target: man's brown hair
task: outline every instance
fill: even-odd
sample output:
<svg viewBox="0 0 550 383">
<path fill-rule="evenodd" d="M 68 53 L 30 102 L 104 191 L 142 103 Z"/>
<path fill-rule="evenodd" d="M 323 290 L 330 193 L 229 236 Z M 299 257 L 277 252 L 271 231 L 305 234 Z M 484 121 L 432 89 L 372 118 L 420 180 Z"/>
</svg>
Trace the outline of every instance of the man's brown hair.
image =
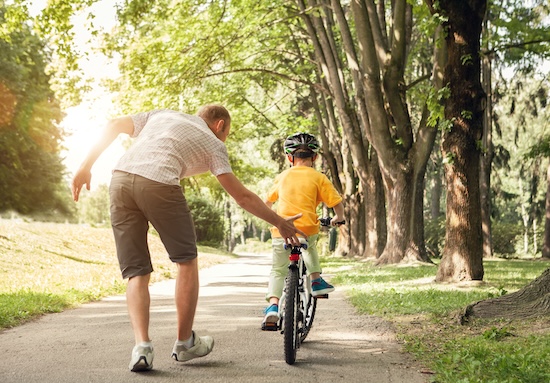
<svg viewBox="0 0 550 383">
<path fill-rule="evenodd" d="M 231 122 L 231 118 L 229 113 L 226 108 L 221 105 L 217 104 L 209 104 L 201 107 L 197 113 L 197 115 L 206 121 L 209 126 L 219 120 L 224 120 L 224 130 L 229 126 Z"/>
</svg>

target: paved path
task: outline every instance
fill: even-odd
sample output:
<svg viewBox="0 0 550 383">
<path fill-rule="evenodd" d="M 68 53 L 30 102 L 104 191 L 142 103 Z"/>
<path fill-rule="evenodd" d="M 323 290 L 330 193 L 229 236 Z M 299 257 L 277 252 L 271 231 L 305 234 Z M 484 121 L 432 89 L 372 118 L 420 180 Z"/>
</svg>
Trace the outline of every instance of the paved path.
<svg viewBox="0 0 550 383">
<path fill-rule="evenodd" d="M 262 332 L 260 328 L 270 259 L 265 256 L 249 255 L 201 271 L 201 286 L 199 304 L 194 328 L 200 335 L 211 334 L 215 340 L 215 346 L 211 355 L 184 363 L 178 363 L 169 358 L 175 335 L 175 309 L 173 303 L 173 280 L 160 283 L 151 287 L 152 301 L 151 334 L 155 347 L 154 371 L 144 373 L 130 373 L 127 367 L 133 342 L 124 297 L 112 297 L 58 314 L 50 314 L 30 323 L 0 333 L 2 356 L 0 363 L 0 382 L 5 383 L 147 382 L 240 383 L 332 382 L 361 383 L 422 383 L 428 380 L 401 351 L 387 323 L 377 318 L 357 315 L 345 300 L 343 292 L 338 290 L 327 300 L 320 301 L 312 331 L 298 353 L 297 362 L 291 367 L 284 362 L 282 335 L 278 332 Z"/>
</svg>

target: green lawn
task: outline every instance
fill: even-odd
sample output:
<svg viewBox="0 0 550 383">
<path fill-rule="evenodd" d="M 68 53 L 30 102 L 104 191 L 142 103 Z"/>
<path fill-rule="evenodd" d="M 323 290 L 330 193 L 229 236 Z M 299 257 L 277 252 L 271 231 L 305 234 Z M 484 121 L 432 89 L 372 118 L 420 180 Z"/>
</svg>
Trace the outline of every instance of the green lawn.
<svg viewBox="0 0 550 383">
<path fill-rule="evenodd" d="M 550 382 L 550 323 L 550 317 L 522 321 L 492 320 L 476 320 L 464 326 L 458 323 L 458 315 L 468 304 L 481 300 L 502 295 L 519 289 L 537 277 L 550 266 L 550 262 L 537 260 L 484 260 L 485 275 L 484 282 L 480 287 L 467 284 L 434 284 L 437 266 L 429 265 L 374 267 L 371 262 L 356 262 L 351 259 L 325 258 L 323 266 L 325 271 L 336 275 L 330 280 L 336 285 L 347 289 L 350 302 L 362 313 L 383 316 L 395 323 L 399 339 L 403 342 L 405 349 L 415 355 L 422 364 L 433 371 L 433 382 L 442 383 L 490 382 L 499 383 L 535 383 Z"/>
<path fill-rule="evenodd" d="M 14 326 L 45 313 L 56 312 L 86 302 L 96 300 L 108 295 L 124 293 L 126 285 L 120 275 L 111 229 L 97 228 L 81 225 L 28 222 L 20 220 L 0 220 L 0 329 Z M 168 258 L 162 244 L 157 236 L 150 234 L 149 241 L 155 271 L 152 276 L 152 282 L 173 277 L 176 271 L 175 267 Z M 226 260 L 228 255 L 212 248 L 199 248 L 200 253 L 199 262 L 202 268 Z"/>
</svg>

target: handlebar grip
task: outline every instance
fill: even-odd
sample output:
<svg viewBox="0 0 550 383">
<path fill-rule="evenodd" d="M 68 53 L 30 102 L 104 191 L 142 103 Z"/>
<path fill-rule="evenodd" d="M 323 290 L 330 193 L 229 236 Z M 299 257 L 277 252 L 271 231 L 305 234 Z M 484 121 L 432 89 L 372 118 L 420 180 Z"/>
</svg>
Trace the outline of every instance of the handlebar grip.
<svg viewBox="0 0 550 383">
<path fill-rule="evenodd" d="M 285 250 L 295 248 L 293 247 L 302 248 L 305 250 L 306 250 L 308 246 L 306 245 L 308 244 L 301 243 L 300 246 L 291 245 L 287 244 L 284 244 L 284 248 Z"/>
<path fill-rule="evenodd" d="M 332 218 L 330 217 L 324 217 L 326 218 L 321 218 L 319 219 L 321 226 L 330 226 Z M 345 220 L 343 220 L 335 223 L 339 226 L 345 224 L 346 222 Z"/>
</svg>

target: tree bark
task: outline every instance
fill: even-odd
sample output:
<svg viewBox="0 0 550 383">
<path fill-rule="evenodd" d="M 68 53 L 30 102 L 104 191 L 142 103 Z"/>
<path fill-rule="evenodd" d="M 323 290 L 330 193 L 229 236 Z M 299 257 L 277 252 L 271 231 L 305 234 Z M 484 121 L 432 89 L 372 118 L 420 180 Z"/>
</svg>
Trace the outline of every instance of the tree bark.
<svg viewBox="0 0 550 383">
<path fill-rule="evenodd" d="M 442 258 L 435 280 L 441 282 L 476 280 L 483 280 L 482 243 L 480 189 L 480 149 L 479 142 L 482 136 L 483 107 L 482 102 L 485 96 L 480 81 L 480 39 L 482 23 L 486 8 L 486 0 L 443 0 L 438 3 L 447 20 L 443 25 L 447 32 L 446 43 L 448 52 L 444 83 L 450 87 L 450 96 L 445 102 L 445 117 L 451 124 L 450 129 L 443 133 L 442 142 L 442 152 L 445 162 L 445 174 L 447 189 L 446 239 Z"/>
<path fill-rule="evenodd" d="M 472 304 L 466 307 L 459 319 L 462 324 L 467 323 L 469 319 L 474 317 L 479 318 L 525 319 L 530 318 L 550 315 L 550 269 L 547 269 L 536 279 L 522 289 L 510 294 L 504 295 L 500 297 L 481 301 Z"/>
<path fill-rule="evenodd" d="M 550 162 L 547 167 L 547 178 L 546 176 L 547 189 L 545 203 L 545 218 L 544 239 L 544 243 L 542 253 L 542 258 L 550 258 Z"/>
</svg>

